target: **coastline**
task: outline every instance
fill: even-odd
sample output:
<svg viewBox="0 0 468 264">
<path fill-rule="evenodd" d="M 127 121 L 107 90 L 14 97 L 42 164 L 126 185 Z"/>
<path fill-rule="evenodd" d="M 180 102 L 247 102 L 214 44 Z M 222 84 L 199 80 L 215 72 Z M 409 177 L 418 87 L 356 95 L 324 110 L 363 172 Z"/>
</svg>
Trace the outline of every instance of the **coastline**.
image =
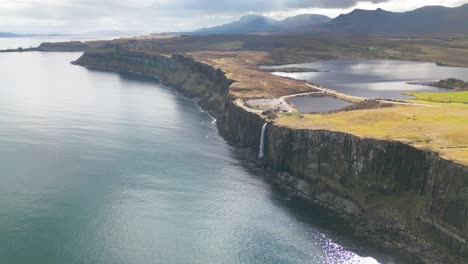
<svg viewBox="0 0 468 264">
<path fill-rule="evenodd" d="M 466 256 L 467 252 L 465 242 L 457 234 L 464 230 L 464 223 L 452 223 L 444 209 L 460 199 L 445 196 L 451 187 L 463 193 L 464 184 L 460 186 L 460 181 L 468 176 L 468 168 L 441 158 L 435 153 L 421 150 L 399 142 L 360 138 L 346 133 L 321 130 L 306 130 L 294 129 L 268 122 L 265 138 L 265 158 L 263 162 L 269 169 L 278 172 L 273 180 L 294 196 L 301 197 L 315 204 L 334 212 L 338 218 L 346 220 L 353 229 L 355 236 L 375 244 L 383 250 L 400 254 L 410 260 L 417 257 L 418 261 L 413 263 L 446 263 L 449 258 L 454 263 L 459 258 L 455 255 Z M 170 57 L 126 51 L 120 51 L 116 54 L 85 54 L 73 64 L 90 68 L 117 72 L 138 74 L 159 80 L 168 86 L 174 88 L 189 98 L 197 99 L 199 105 L 217 119 L 217 125 L 221 135 L 230 143 L 236 146 L 249 149 L 253 152 L 258 151 L 261 127 L 268 121 L 256 113 L 247 111 L 240 106 L 229 92 L 229 88 L 233 81 L 228 79 L 223 72 L 208 65 L 180 55 Z M 419 230 L 415 231 L 406 227 L 392 203 L 384 207 L 384 212 L 381 212 L 367 199 L 381 195 L 385 198 L 409 194 L 408 202 L 416 204 L 422 201 L 419 223 L 426 223 L 428 233 L 438 232 L 442 243 L 455 253 L 452 257 L 444 251 L 436 251 L 439 241 L 422 241 L 420 237 L 415 237 L 414 233 L 425 233 Z M 410 158 L 417 162 L 409 162 Z"/>
</svg>

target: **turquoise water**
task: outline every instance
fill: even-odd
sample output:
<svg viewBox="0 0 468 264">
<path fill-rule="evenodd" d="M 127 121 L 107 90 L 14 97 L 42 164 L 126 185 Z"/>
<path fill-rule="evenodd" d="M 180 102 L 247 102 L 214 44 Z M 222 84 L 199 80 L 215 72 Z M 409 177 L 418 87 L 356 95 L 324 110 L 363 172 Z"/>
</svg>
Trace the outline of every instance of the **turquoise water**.
<svg viewBox="0 0 468 264">
<path fill-rule="evenodd" d="M 363 258 L 358 256 L 381 256 L 336 233 L 337 228 L 323 229 L 321 225 L 334 226 L 319 213 L 305 210 L 300 204 L 272 188 L 263 176 L 252 172 L 250 163 L 240 159 L 236 151 L 219 136 L 212 118 L 193 103 L 160 84 L 107 72 L 91 71 L 68 63 L 80 55 L 76 53 L 0 53 L 0 169 L 0 263 L 78 263 L 352 263 L 377 263 L 372 257 Z"/>
</svg>

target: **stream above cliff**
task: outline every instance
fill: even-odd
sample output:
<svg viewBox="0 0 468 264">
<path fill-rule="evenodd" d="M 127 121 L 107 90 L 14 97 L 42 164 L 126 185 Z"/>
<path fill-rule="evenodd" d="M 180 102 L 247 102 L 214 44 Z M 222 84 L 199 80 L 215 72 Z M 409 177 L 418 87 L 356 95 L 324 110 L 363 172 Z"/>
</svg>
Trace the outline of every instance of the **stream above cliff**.
<svg viewBox="0 0 468 264">
<path fill-rule="evenodd" d="M 319 214 L 299 212 L 290 206 L 291 202 L 287 196 L 274 190 L 267 182 L 247 169 L 244 161 L 238 159 L 234 150 L 218 134 L 212 118 L 193 103 L 160 84 L 107 72 L 92 71 L 68 63 L 78 57 L 76 53 L 35 53 L 0 54 L 0 76 L 3 84 L 0 89 L 0 165 L 2 169 L 0 191 L 0 258 L 7 263 L 228 263 L 377 263 L 372 256 L 386 262 L 386 258 L 349 239 L 344 234 L 326 229 L 316 224 L 323 217 Z"/>
</svg>

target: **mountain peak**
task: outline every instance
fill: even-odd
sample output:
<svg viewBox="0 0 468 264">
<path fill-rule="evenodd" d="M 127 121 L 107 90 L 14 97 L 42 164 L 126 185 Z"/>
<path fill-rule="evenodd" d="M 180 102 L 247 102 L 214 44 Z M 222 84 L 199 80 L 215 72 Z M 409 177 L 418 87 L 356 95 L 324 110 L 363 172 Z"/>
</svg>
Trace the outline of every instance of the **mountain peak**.
<svg viewBox="0 0 468 264">
<path fill-rule="evenodd" d="M 445 33 L 464 34 L 468 33 L 468 28 L 465 26 L 468 25 L 468 4 L 454 8 L 450 8 L 442 6 L 427 6 L 411 11 L 400 13 L 392 12 L 381 9 L 371 10 L 367 10 L 357 9 L 347 14 L 340 15 L 329 23 L 323 25 L 327 32 L 337 33 L 366 34 L 414 34 Z"/>
<path fill-rule="evenodd" d="M 220 26 L 198 30 L 196 33 L 201 34 L 240 34 L 266 32 L 287 32 L 305 29 L 308 27 L 325 23 L 331 20 L 330 18 L 322 15 L 308 14 L 304 14 L 293 17 L 287 18 L 281 21 L 276 20 L 269 17 L 254 14 L 253 14 L 243 16 L 237 21 L 225 24 Z"/>
</svg>

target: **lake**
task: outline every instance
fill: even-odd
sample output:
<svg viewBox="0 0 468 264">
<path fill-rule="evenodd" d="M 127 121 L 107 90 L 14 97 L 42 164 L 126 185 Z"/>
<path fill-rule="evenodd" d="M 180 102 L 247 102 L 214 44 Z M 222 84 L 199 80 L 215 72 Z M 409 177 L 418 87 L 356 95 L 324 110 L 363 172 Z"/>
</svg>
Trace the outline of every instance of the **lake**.
<svg viewBox="0 0 468 264">
<path fill-rule="evenodd" d="M 287 101 L 295 106 L 297 110 L 303 113 L 308 113 L 325 112 L 338 110 L 346 107 L 352 105 L 352 103 L 331 97 L 327 96 L 320 97 L 306 96 L 301 96 L 299 97 L 294 97 L 287 100 Z"/>
<path fill-rule="evenodd" d="M 419 85 L 410 85 L 409 82 L 431 82 L 449 78 L 456 78 L 468 81 L 468 68 L 462 68 L 438 66 L 434 63 L 406 61 L 382 60 L 332 60 L 320 62 L 263 67 L 269 69 L 278 69 L 278 72 L 274 72 L 275 75 L 313 82 L 346 94 L 374 99 L 375 98 L 405 100 L 412 98 L 402 93 L 409 91 L 448 91 L 443 89 Z M 281 68 L 287 67 L 295 67 L 315 69 L 321 72 L 303 72 L 291 73 L 281 72 Z"/>
<path fill-rule="evenodd" d="M 117 263 L 377 263 L 376 258 L 386 264 L 390 259 L 350 239 L 319 212 L 311 210 L 274 188 L 261 173 L 255 173 L 255 167 L 219 136 L 213 118 L 198 108 L 193 101 L 185 99 L 163 85 L 145 80 L 108 72 L 93 71 L 69 64 L 78 57 L 79 53 L 0 53 L 0 169 L 0 259 L 2 263 L 46 263 L 50 264 Z"/>
</svg>

